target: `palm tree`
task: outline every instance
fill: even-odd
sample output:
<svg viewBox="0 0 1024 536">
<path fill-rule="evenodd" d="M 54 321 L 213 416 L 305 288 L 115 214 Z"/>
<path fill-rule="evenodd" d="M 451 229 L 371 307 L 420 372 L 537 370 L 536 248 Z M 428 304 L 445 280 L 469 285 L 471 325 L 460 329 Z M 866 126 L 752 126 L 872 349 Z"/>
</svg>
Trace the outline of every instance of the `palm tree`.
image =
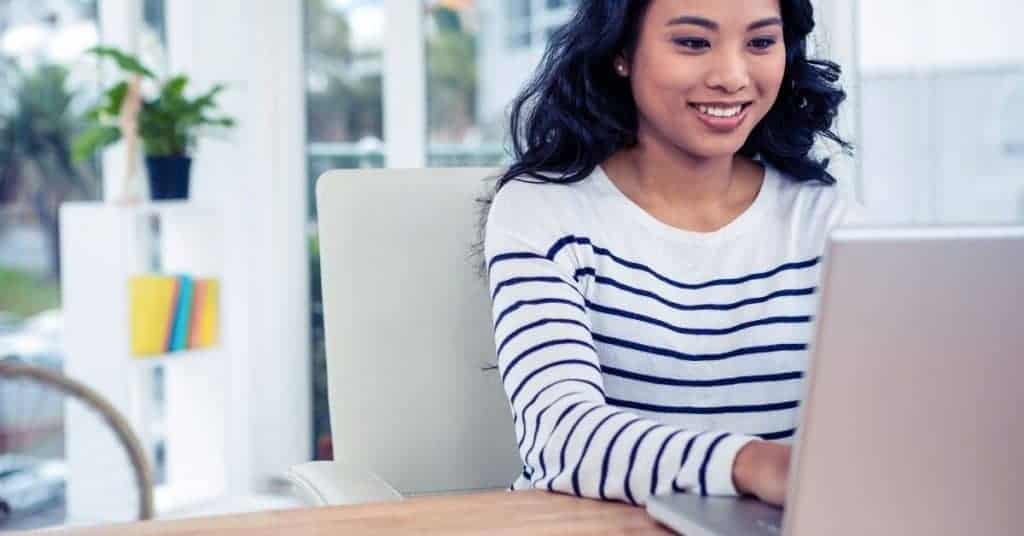
<svg viewBox="0 0 1024 536">
<path fill-rule="evenodd" d="M 0 191 L 27 201 L 46 236 L 51 268 L 50 276 L 57 279 L 60 273 L 58 209 L 64 201 L 97 198 L 100 183 L 94 165 L 85 167 L 76 165 L 72 160 L 71 145 L 74 136 L 84 128 L 83 120 L 72 108 L 77 93 L 70 89 L 68 83 L 68 70 L 61 65 L 40 65 L 28 72 L 8 64 L 4 69 L 12 83 L 10 104 L 5 112 L 0 110 Z"/>
</svg>

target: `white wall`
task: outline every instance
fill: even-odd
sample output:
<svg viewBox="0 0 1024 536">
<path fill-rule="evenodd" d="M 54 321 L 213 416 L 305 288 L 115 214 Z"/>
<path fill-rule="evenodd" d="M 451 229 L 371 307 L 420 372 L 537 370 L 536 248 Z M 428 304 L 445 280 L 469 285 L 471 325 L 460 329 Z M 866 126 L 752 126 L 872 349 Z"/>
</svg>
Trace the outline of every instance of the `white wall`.
<svg viewBox="0 0 1024 536">
<path fill-rule="evenodd" d="M 220 81 L 229 84 L 220 101 L 227 112 L 238 118 L 239 126 L 227 141 L 207 140 L 200 145 L 194 165 L 194 199 L 221 208 L 225 232 L 224 317 L 223 336 L 230 353 L 232 376 L 222 380 L 231 384 L 230 409 L 233 420 L 227 435 L 232 464 L 228 484 L 235 493 L 266 488 L 268 479 L 311 455 L 311 389 L 309 341 L 310 320 L 308 254 L 305 238 L 306 202 L 305 133 L 302 13 L 302 2 L 254 2 L 243 0 L 167 0 L 168 58 L 172 72 L 185 71 L 192 77 L 198 91 Z"/>
<path fill-rule="evenodd" d="M 1014 45 L 1020 21 L 1024 15 L 1024 3 L 1013 0 L 979 0 L 971 1 L 859 0 L 858 13 L 861 23 L 858 35 L 863 91 L 861 114 L 863 137 L 860 154 L 863 163 L 864 199 L 879 220 L 897 223 L 1003 223 L 1020 221 L 1024 216 L 1024 160 L 1010 155 L 1003 147 L 1011 138 L 1007 124 L 1018 124 L 1022 118 L 1014 117 L 1011 96 L 1023 86 L 1024 50 Z"/>
<path fill-rule="evenodd" d="M 860 32 L 861 65 L 866 73 L 962 67 L 999 66 L 1020 63 L 1024 58 L 1024 47 L 1014 46 L 1019 30 L 1019 23 L 1024 17 L 1024 3 L 1017 0 L 927 0 L 858 0 L 860 21 L 865 21 Z M 832 0 L 838 3 L 844 3 L 850 0 Z"/>
</svg>

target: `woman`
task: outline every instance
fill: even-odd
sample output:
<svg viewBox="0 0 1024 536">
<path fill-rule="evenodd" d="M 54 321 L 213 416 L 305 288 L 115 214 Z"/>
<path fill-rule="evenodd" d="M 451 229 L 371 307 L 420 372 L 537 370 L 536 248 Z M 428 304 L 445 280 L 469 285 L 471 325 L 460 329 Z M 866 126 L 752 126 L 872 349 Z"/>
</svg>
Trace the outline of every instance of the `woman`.
<svg viewBox="0 0 1024 536">
<path fill-rule="evenodd" d="M 574 19 L 556 33 L 536 76 L 512 108 L 515 162 L 501 178 L 487 217 L 484 247 L 492 295 L 499 371 L 509 398 L 524 469 L 513 489 L 537 488 L 642 505 L 649 495 L 683 491 L 713 495 L 749 494 L 774 504 L 783 504 L 790 450 L 784 441 L 794 435 L 821 255 L 828 230 L 853 218 L 854 206 L 842 198 L 824 161 L 810 155 L 816 139 L 823 137 L 849 148 L 830 130 L 845 93 L 836 85 L 840 69 L 833 63 L 807 59 L 807 39 L 814 25 L 810 0 L 582 0 Z"/>
</svg>

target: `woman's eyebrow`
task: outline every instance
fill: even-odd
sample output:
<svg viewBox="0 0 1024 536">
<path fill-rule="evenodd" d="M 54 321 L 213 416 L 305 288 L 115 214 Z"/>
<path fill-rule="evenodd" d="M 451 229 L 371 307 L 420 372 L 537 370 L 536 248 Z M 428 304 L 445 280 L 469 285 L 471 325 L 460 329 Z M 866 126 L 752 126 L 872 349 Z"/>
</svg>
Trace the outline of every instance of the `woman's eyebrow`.
<svg viewBox="0 0 1024 536">
<path fill-rule="evenodd" d="M 751 31 L 759 29 L 770 26 L 776 26 L 774 25 L 782 26 L 783 22 L 781 18 L 777 17 L 771 17 L 756 21 L 752 23 L 748 26 L 748 31 Z"/>
<path fill-rule="evenodd" d="M 668 21 L 667 26 L 680 25 L 696 25 L 713 31 L 717 31 L 719 27 L 718 23 L 702 17 L 692 16 L 680 16 Z"/>
<path fill-rule="evenodd" d="M 681 25 L 693 25 L 705 28 L 712 31 L 716 31 L 720 28 L 718 23 L 707 18 L 695 16 L 682 16 L 671 19 L 666 25 L 668 26 Z M 769 26 L 780 25 L 784 24 L 780 17 L 771 17 L 752 22 L 746 30 L 751 31 Z"/>
</svg>

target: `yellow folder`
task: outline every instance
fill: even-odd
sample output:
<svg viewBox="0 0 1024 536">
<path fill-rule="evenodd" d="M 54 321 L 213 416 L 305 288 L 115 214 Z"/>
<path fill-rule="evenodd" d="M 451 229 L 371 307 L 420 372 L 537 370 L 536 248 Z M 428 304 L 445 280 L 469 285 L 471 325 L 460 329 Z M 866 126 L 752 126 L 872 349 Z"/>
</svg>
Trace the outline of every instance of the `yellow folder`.
<svg viewBox="0 0 1024 536">
<path fill-rule="evenodd" d="M 131 351 L 134 356 L 141 357 L 166 353 L 171 320 L 177 292 L 177 281 L 175 277 L 148 275 L 132 276 L 129 281 L 131 338 Z"/>
<path fill-rule="evenodd" d="M 204 294 L 201 306 L 202 308 L 198 316 L 198 323 L 199 335 L 198 340 L 199 346 L 205 348 L 213 346 L 217 344 L 219 324 L 219 281 L 215 279 L 208 279 L 204 281 Z"/>
</svg>

